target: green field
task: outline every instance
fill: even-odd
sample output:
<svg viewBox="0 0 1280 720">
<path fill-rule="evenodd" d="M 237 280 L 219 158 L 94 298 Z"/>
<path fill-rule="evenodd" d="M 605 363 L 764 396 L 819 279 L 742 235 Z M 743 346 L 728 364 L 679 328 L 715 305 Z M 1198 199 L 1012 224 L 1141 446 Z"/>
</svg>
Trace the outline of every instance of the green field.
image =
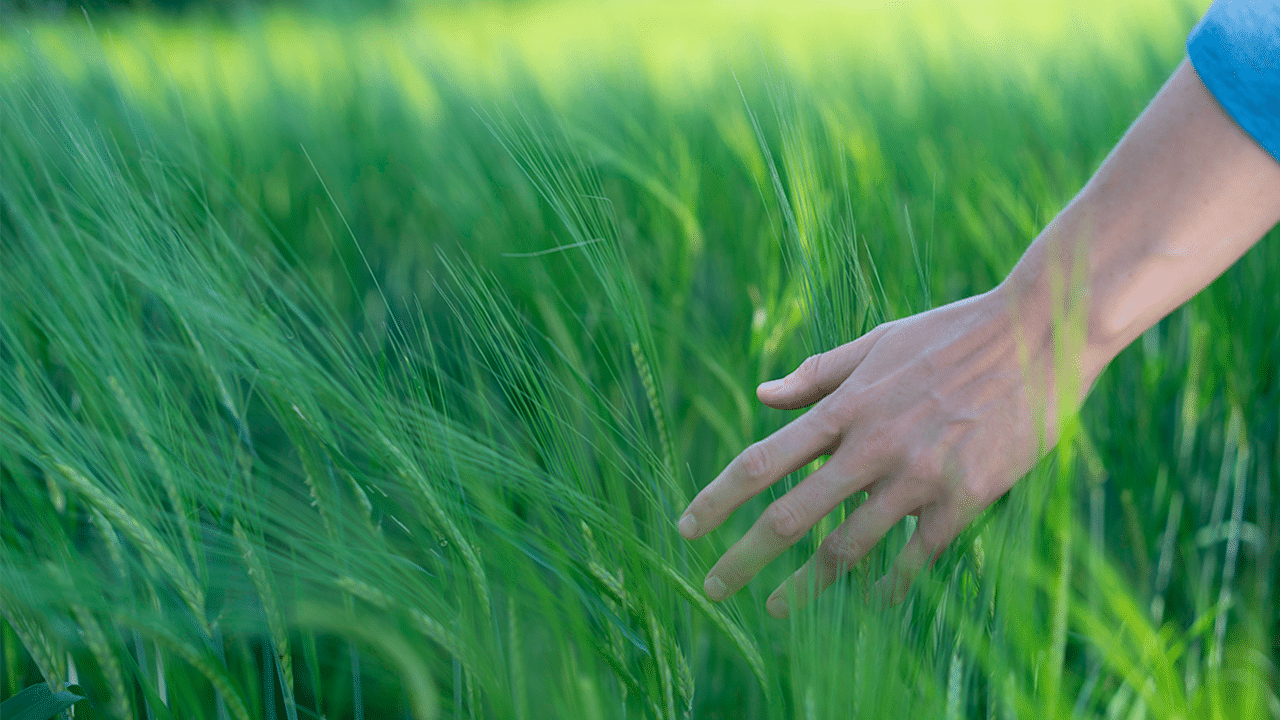
<svg viewBox="0 0 1280 720">
<path fill-rule="evenodd" d="M 706 539 L 686 543 L 674 525 L 689 499 L 740 451 L 797 415 L 760 406 L 752 388 L 880 324 L 991 289 L 1080 187 L 1183 57 L 1185 36 L 1208 3 L 1105 2 L 1041 5 L 994 0 L 963 3 L 471 3 L 345 17 L 274 11 L 236 21 L 132 15 L 7 23 L 0 31 L 0 536 L 0 701 L 31 685 L 75 683 L 75 718 L 1128 718 L 1280 718 L 1280 293 L 1280 232 L 1273 231 L 1207 290 L 1146 333 L 1109 366 L 1058 448 L 962 535 L 895 608 L 863 602 L 912 529 L 907 517 L 849 576 L 785 622 L 769 617 L 764 599 L 865 496 L 853 497 L 728 602 L 711 604 L 700 587 L 710 565 L 810 466 L 749 503 Z"/>
</svg>

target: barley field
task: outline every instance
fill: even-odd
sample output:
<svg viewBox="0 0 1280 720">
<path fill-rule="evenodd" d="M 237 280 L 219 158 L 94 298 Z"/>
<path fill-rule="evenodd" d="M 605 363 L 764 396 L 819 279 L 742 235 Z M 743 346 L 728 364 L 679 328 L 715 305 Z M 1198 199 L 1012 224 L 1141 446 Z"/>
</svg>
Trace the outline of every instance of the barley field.
<svg viewBox="0 0 1280 720">
<path fill-rule="evenodd" d="M 69 12 L 61 19 L 9 16 L 0 30 L 0 549 L 0 699 L 5 718 L 399 719 L 1280 718 L 1280 231 L 1273 231 L 1218 281 L 1129 346 L 1099 379 L 1057 448 L 957 539 L 896 607 L 865 600 L 912 530 L 910 516 L 813 606 L 777 621 L 764 612 L 765 598 L 861 500 L 854 495 L 731 600 L 712 604 L 700 589 L 707 570 L 767 506 L 822 461 L 786 478 L 702 541 L 685 542 L 674 524 L 689 500 L 741 450 L 798 415 L 759 405 L 752 388 L 880 324 L 991 289 L 1085 181 L 1175 67 L 1205 2 L 663 2 L 551 0 L 394 6 L 366 12 L 275 7 L 229 15 Z"/>
</svg>

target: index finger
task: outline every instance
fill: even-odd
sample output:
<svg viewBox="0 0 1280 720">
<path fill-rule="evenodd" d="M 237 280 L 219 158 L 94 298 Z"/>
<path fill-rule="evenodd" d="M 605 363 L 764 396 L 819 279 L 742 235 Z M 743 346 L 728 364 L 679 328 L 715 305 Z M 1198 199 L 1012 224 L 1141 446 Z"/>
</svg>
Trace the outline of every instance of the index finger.
<svg viewBox="0 0 1280 720">
<path fill-rule="evenodd" d="M 710 483 L 692 501 L 679 521 L 679 529 L 682 536 L 690 540 L 703 536 L 718 526 L 736 509 L 770 485 L 821 456 L 833 451 L 841 436 L 842 429 L 821 402 L 812 409 L 766 438 L 746 448 Z"/>
</svg>

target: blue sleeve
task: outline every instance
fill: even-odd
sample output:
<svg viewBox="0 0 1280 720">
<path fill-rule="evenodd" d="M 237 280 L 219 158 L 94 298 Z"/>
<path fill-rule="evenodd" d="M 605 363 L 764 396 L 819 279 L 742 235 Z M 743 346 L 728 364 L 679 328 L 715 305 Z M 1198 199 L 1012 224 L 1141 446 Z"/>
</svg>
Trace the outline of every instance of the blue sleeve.
<svg viewBox="0 0 1280 720">
<path fill-rule="evenodd" d="M 1206 87 L 1228 114 L 1262 147 L 1280 162 L 1280 0 L 1216 0 L 1189 35 L 1187 41 L 1188 57 Z"/>
</svg>

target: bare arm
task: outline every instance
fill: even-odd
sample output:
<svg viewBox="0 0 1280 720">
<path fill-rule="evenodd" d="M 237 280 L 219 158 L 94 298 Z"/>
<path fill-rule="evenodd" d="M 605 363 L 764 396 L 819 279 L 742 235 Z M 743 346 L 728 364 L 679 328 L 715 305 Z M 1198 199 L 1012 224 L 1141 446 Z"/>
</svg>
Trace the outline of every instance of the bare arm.
<svg viewBox="0 0 1280 720">
<path fill-rule="evenodd" d="M 1084 344 L 1073 358 L 1077 404 L 1102 370 L 1127 344 L 1222 273 L 1280 219 L 1280 165 L 1226 116 L 1185 59 L 1081 192 L 1035 240 L 1005 281 L 992 291 L 881 326 L 853 342 L 812 357 L 785 378 L 760 385 L 757 393 L 764 404 L 789 409 L 812 406 L 807 413 L 741 453 L 693 500 L 678 524 L 681 534 L 692 540 L 713 530 L 748 499 L 819 456 L 831 456 L 824 465 L 772 505 L 710 570 L 703 588 L 714 601 L 729 598 L 850 494 L 866 489 L 869 498 L 822 542 L 814 556 L 770 596 L 767 609 L 776 617 L 787 617 L 791 608 L 808 602 L 857 562 L 907 513 L 919 516 L 916 531 L 879 587 L 890 599 L 901 599 L 913 578 L 982 510 L 1007 491 L 1057 439 L 1054 379 L 1054 319 L 1065 311 L 1085 318 Z M 1080 293 L 1066 296 L 1061 290 L 1074 260 Z"/>
<path fill-rule="evenodd" d="M 1090 300 L 1086 353 L 1080 369 L 1091 382 L 1126 345 L 1216 279 L 1280 220 L 1280 165 L 1230 118 L 1203 85 L 1190 62 L 1185 59 L 1081 191 L 1030 246 L 999 290 L 1042 324 L 1050 320 L 1050 269 L 1056 266 L 1061 278 L 1072 258 L 1087 257 L 1087 296 Z"/>
</svg>

